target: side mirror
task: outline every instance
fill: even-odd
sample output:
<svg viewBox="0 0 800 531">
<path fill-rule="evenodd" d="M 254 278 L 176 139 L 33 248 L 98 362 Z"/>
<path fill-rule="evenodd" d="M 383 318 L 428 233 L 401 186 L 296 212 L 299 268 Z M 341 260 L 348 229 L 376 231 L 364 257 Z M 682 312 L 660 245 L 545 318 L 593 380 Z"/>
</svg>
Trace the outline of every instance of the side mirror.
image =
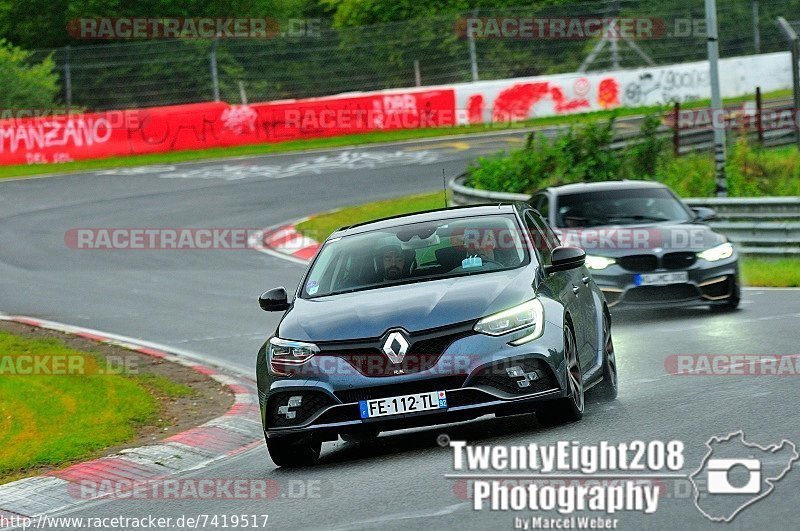
<svg viewBox="0 0 800 531">
<path fill-rule="evenodd" d="M 695 215 L 695 221 L 699 221 L 703 222 L 712 220 L 716 218 L 716 213 L 713 209 L 705 207 L 697 207 L 692 209 Z"/>
<path fill-rule="evenodd" d="M 551 256 L 551 265 L 545 267 L 545 274 L 574 269 L 582 266 L 585 262 L 585 253 L 582 249 L 575 247 L 561 246 L 554 249 Z"/>
<path fill-rule="evenodd" d="M 259 298 L 259 304 L 262 310 L 267 311 L 284 311 L 288 309 L 289 305 L 286 290 L 282 287 L 278 287 L 263 293 Z"/>
</svg>

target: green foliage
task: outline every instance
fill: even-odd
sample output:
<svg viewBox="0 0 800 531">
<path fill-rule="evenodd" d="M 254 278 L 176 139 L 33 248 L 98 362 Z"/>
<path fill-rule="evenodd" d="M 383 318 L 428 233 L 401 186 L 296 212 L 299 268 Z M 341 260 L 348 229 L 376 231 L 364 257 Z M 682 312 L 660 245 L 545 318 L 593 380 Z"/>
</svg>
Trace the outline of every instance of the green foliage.
<svg viewBox="0 0 800 531">
<path fill-rule="evenodd" d="M 522 149 L 481 158 L 469 169 L 469 183 L 476 188 L 520 193 L 531 193 L 541 188 L 563 184 L 618 179 L 650 179 L 662 182 L 684 197 L 708 197 L 714 195 L 715 189 L 713 160 L 710 154 L 691 154 L 676 159 L 667 147 L 667 139 L 658 137 L 657 131 L 660 120 L 655 116 L 644 117 L 640 132 L 640 142 L 622 151 L 614 152 L 610 151 L 612 120 L 602 127 L 592 123 L 570 129 L 563 135 L 554 139 L 548 139 L 541 136 L 536 140 L 530 139 Z M 755 146 L 743 135 L 736 139 L 729 151 L 726 169 L 730 196 L 800 195 L 800 154 L 795 148 L 763 149 Z"/>
<path fill-rule="evenodd" d="M 626 151 L 621 175 L 626 178 L 634 179 L 651 178 L 655 176 L 660 164 L 664 161 L 667 139 L 658 136 L 658 129 L 661 124 L 660 117 L 651 114 L 644 117 L 640 130 L 640 138 L 641 142 L 633 146 Z"/>
<path fill-rule="evenodd" d="M 584 181 L 601 181 L 616 178 L 620 173 L 622 166 L 621 158 L 609 148 L 613 139 L 613 116 L 607 123 L 591 122 L 579 127 L 570 127 L 564 134 L 551 139 L 539 134 L 538 139 L 530 136 L 523 149 L 481 158 L 470 169 L 470 184 L 479 188 L 517 192 L 527 192 L 545 186 Z"/>
<path fill-rule="evenodd" d="M 4 109 L 25 108 L 52 108 L 58 92 L 58 76 L 53 73 L 54 63 L 50 57 L 45 58 L 41 63 L 30 62 L 30 53 L 11 45 L 4 40 L 0 39 L 0 97 L 0 108 Z"/>
</svg>

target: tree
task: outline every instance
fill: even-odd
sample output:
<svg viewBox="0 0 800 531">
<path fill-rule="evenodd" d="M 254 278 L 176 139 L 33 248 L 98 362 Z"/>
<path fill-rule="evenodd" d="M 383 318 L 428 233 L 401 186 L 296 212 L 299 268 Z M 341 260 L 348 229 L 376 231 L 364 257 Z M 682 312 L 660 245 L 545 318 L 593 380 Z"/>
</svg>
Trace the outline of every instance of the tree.
<svg viewBox="0 0 800 531">
<path fill-rule="evenodd" d="M 53 108 L 59 91 L 58 76 L 53 70 L 54 66 L 53 60 L 49 56 L 39 63 L 29 61 L 32 54 L 12 45 L 3 39 L 0 39 L 0 88 L 0 109 L 8 109 Z"/>
</svg>

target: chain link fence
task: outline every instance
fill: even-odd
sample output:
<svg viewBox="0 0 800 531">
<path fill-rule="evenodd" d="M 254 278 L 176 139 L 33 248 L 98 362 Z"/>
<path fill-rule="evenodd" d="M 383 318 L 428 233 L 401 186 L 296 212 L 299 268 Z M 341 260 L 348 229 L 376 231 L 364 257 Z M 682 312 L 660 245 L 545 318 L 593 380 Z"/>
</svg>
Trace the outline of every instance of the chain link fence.
<svg viewBox="0 0 800 531">
<path fill-rule="evenodd" d="M 703 1 L 697 0 L 599 0 L 567 5 L 472 11 L 404 22 L 345 29 L 320 28 L 302 37 L 151 40 L 118 42 L 36 51 L 32 58 L 39 61 L 51 54 L 61 79 L 62 102 L 73 109 L 102 110 L 190 103 L 220 99 L 227 102 L 277 100 L 423 85 L 434 85 L 580 71 L 593 71 L 677 63 L 706 59 L 706 42 Z M 798 11 L 800 0 L 728 0 L 718 3 L 721 57 L 788 50 L 787 42 L 774 21 L 779 16 Z M 622 34 L 610 39 L 602 35 L 580 36 L 580 30 L 569 32 L 569 26 L 600 17 L 607 20 L 646 20 L 653 29 L 651 36 Z M 535 18 L 534 26 L 544 20 L 547 27 L 567 25 L 569 36 L 540 34 L 530 38 L 494 34 L 488 29 L 491 21 L 517 20 Z M 480 30 L 471 25 L 470 19 L 480 20 Z"/>
</svg>

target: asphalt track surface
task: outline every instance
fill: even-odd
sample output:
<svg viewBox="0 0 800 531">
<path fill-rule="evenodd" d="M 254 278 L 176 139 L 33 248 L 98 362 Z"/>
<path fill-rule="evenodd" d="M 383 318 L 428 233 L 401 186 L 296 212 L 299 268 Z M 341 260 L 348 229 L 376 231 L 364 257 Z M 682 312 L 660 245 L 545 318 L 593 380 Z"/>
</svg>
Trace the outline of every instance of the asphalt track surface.
<svg viewBox="0 0 800 531">
<path fill-rule="evenodd" d="M 63 237 L 69 229 L 93 227 L 264 227 L 327 209 L 440 188 L 443 168 L 448 177 L 461 172 L 476 156 L 520 144 L 519 135 L 493 137 L 406 143 L 308 154 L 281 155 L 106 173 L 102 172 L 0 182 L 0 309 L 148 340 L 199 354 L 219 365 L 252 376 L 257 349 L 276 327 L 278 316 L 260 311 L 256 301 L 260 291 L 280 285 L 295 289 L 303 266 L 250 250 L 188 251 L 87 251 L 68 248 Z M 672 354 L 799 354 L 800 292 L 788 290 L 745 290 L 740 312 L 714 315 L 704 309 L 617 313 L 613 321 L 621 388 L 618 401 L 589 403 L 583 421 L 550 429 L 539 427 L 531 417 L 485 418 L 470 423 L 385 434 L 375 444 L 325 443 L 320 466 L 299 470 L 276 469 L 263 446 L 185 476 L 191 478 L 274 479 L 281 485 L 281 496 L 272 500 L 107 500 L 77 507 L 69 516 L 168 516 L 269 514 L 269 523 L 276 528 L 511 528 L 515 516 L 530 517 L 532 512 L 474 511 L 459 484 L 443 476 L 453 472 L 451 450 L 437 446 L 438 434 L 485 444 L 548 444 L 564 440 L 620 442 L 679 439 L 685 443 L 686 474 L 700 466 L 708 438 L 744 429 L 748 441 L 764 445 L 787 439 L 800 444 L 797 377 L 787 376 L 673 376 L 665 370 L 665 360 Z M 800 519 L 800 467 L 796 465 L 769 496 L 740 513 L 729 527 L 738 529 L 794 527 Z M 618 513 L 620 529 L 715 527 L 694 506 L 690 495 L 672 492 L 660 501 L 656 514 Z M 289 485 L 304 482 L 320 489 L 314 497 L 287 497 Z"/>
</svg>

